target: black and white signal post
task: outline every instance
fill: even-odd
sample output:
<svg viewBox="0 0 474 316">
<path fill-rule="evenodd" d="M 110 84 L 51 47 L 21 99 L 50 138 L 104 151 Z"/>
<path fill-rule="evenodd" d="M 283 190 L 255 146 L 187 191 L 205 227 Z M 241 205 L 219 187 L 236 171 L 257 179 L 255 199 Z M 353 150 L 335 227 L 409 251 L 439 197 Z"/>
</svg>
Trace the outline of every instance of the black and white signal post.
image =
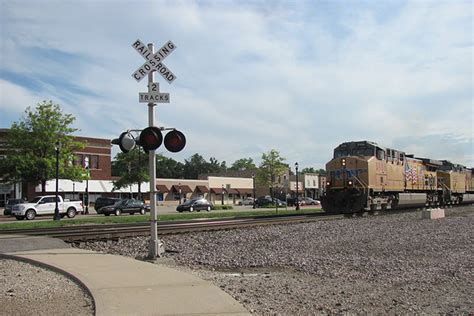
<svg viewBox="0 0 474 316">
<path fill-rule="evenodd" d="M 158 72 L 170 85 L 177 77 L 163 64 L 163 60 L 173 52 L 176 47 L 171 41 L 166 42 L 155 54 L 153 42 L 147 45 L 143 44 L 140 40 L 136 40 L 131 46 L 147 61 L 131 75 L 138 82 L 148 75 L 148 93 L 139 93 L 139 103 L 148 103 L 148 113 L 149 127 L 154 127 L 155 123 L 154 116 L 154 106 L 158 103 L 170 103 L 169 93 L 160 93 L 158 83 L 154 82 L 154 71 Z M 150 197 L 151 217 L 150 221 L 151 227 L 151 238 L 149 248 L 149 258 L 153 259 L 162 255 L 165 251 L 163 243 L 158 239 L 157 228 L 156 193 L 156 167 L 155 150 L 149 150 Z"/>
</svg>

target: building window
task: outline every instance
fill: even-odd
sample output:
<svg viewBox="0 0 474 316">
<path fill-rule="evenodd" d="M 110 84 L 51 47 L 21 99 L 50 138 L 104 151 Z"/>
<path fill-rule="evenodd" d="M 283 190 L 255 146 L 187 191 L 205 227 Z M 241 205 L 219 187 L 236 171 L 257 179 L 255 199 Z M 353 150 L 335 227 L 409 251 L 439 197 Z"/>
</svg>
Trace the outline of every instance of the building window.
<svg viewBox="0 0 474 316">
<path fill-rule="evenodd" d="M 91 166 L 91 155 L 84 155 L 84 162 L 83 167 L 86 168 L 92 169 Z"/>
<path fill-rule="evenodd" d="M 83 155 L 81 154 L 77 154 L 75 155 L 74 164 L 76 166 L 81 166 L 82 168 L 83 164 Z"/>
<path fill-rule="evenodd" d="M 316 180 L 313 179 L 313 186 L 316 186 Z"/>
<path fill-rule="evenodd" d="M 99 156 L 97 155 L 93 155 L 91 158 L 91 169 L 99 169 Z"/>
</svg>

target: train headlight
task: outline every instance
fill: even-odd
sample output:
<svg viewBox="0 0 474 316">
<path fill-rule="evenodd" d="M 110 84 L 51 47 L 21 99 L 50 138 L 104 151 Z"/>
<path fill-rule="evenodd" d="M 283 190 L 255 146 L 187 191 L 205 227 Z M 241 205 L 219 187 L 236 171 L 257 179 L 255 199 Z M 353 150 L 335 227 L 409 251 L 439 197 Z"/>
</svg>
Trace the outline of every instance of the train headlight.
<svg viewBox="0 0 474 316">
<path fill-rule="evenodd" d="M 331 184 L 330 180 L 329 182 L 328 180 L 326 183 L 326 187 L 327 185 L 329 187 Z"/>
<path fill-rule="evenodd" d="M 353 185 L 353 181 L 351 180 L 349 180 L 348 183 L 349 186 L 352 186 Z"/>
<path fill-rule="evenodd" d="M 341 164 L 342 166 L 346 166 L 346 159 L 344 158 L 341 159 Z"/>
</svg>

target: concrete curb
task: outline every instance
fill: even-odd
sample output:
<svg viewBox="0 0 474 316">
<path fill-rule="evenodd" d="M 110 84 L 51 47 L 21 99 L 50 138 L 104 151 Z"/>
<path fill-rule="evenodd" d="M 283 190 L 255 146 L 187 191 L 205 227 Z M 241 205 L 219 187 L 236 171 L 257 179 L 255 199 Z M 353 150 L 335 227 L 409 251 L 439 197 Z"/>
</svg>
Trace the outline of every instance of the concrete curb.
<svg viewBox="0 0 474 316">
<path fill-rule="evenodd" d="M 76 283 L 91 299 L 94 311 L 94 315 L 96 315 L 96 304 L 95 299 L 90 289 L 78 278 L 72 274 L 64 270 L 54 266 L 38 261 L 28 258 L 21 257 L 13 255 L 6 254 L 0 253 L 0 259 L 5 259 L 18 261 L 31 264 L 51 271 L 60 274 Z"/>
</svg>

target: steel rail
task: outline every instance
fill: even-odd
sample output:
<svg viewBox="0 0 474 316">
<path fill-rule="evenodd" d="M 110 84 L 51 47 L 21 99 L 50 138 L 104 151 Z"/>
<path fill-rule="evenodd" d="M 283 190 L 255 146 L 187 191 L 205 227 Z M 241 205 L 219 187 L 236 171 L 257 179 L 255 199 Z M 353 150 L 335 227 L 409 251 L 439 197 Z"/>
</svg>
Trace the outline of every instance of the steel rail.
<svg viewBox="0 0 474 316">
<path fill-rule="evenodd" d="M 204 219 L 197 219 L 185 221 L 174 221 L 158 222 L 157 228 L 159 234 L 163 235 L 170 234 L 176 234 L 197 231 L 205 231 L 231 229 L 248 227 L 252 226 L 282 224 L 320 220 L 332 220 L 371 215 L 366 212 L 362 214 L 339 214 L 327 213 L 276 215 L 266 216 L 254 216 L 234 218 Z M 38 236 L 47 236 L 59 238 L 63 240 L 73 242 L 78 241 L 112 239 L 117 239 L 126 237 L 145 236 L 150 235 L 150 222 L 142 222 L 140 223 L 77 225 L 53 228 L 40 228 L 0 230 L 0 234 L 8 234 Z M 420 211 L 423 208 L 407 208 L 392 210 L 378 211 L 373 215 L 385 216 L 416 211 Z"/>
<path fill-rule="evenodd" d="M 324 213 L 315 213 L 317 214 L 299 215 L 292 215 L 261 217 L 230 218 L 224 219 L 205 219 L 186 221 L 158 222 L 158 231 L 160 235 L 169 234 L 173 234 L 197 231 L 205 231 L 238 228 L 261 225 L 268 225 L 310 221 L 319 220 L 342 219 L 343 215 L 336 215 Z M 104 239 L 115 239 L 127 237 L 150 235 L 149 222 L 142 223 L 120 224 L 106 224 L 80 225 L 52 228 L 15 229 L 7 230 L 0 230 L 0 234 L 15 234 L 37 236 L 47 236 L 59 238 L 68 241 L 78 241 Z"/>
</svg>

